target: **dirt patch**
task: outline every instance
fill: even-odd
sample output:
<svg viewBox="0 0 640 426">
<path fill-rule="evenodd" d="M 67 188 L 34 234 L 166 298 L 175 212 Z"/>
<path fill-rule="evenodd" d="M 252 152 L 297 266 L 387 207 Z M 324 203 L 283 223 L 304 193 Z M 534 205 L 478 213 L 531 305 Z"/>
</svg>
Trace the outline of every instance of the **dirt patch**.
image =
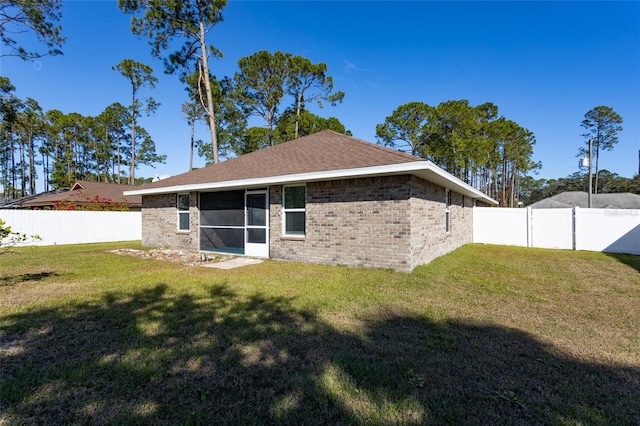
<svg viewBox="0 0 640 426">
<path fill-rule="evenodd" d="M 171 249 L 153 249 L 147 250 L 125 249 L 110 250 L 109 253 L 132 256 L 144 259 L 152 259 L 177 263 L 190 266 L 205 266 L 211 263 L 221 262 L 236 258 L 237 256 L 201 252 L 195 251 Z"/>
</svg>

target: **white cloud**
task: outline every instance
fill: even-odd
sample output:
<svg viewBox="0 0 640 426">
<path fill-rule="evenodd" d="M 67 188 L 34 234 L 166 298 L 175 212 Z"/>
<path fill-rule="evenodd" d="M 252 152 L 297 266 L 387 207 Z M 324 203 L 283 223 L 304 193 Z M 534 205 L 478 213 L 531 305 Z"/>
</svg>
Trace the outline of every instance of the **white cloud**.
<svg viewBox="0 0 640 426">
<path fill-rule="evenodd" d="M 362 68 L 357 66 L 353 63 L 348 60 L 344 59 L 343 62 L 345 65 L 345 70 L 346 72 L 361 71 L 369 71 L 368 69 Z"/>
</svg>

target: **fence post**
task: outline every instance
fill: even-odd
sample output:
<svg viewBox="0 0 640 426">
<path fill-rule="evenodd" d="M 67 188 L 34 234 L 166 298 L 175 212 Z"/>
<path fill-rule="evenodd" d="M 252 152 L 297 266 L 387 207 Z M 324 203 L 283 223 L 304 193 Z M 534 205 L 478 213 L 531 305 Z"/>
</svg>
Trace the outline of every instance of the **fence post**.
<svg viewBox="0 0 640 426">
<path fill-rule="evenodd" d="M 574 206 L 572 211 L 573 217 L 573 248 L 574 250 L 578 250 L 578 216 L 579 215 L 578 210 L 581 208 L 577 206 Z"/>
<path fill-rule="evenodd" d="M 584 213 L 583 213 L 581 208 L 575 206 L 575 222 L 574 220 L 575 228 L 575 250 L 580 250 L 584 247 L 585 241 L 588 241 L 588 238 L 584 235 L 585 231 L 583 224 Z"/>
<path fill-rule="evenodd" d="M 527 207 L 526 212 L 527 234 L 527 247 L 533 247 L 533 218 L 532 209 L 531 207 Z"/>
</svg>

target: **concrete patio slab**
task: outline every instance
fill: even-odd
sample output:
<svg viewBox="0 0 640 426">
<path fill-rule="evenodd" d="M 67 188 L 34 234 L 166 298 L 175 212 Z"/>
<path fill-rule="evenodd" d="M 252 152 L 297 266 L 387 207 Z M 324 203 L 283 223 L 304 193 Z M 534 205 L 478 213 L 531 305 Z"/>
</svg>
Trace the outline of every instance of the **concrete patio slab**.
<svg viewBox="0 0 640 426">
<path fill-rule="evenodd" d="M 227 270 L 228 269 L 232 269 L 244 266 L 262 263 L 264 261 L 261 259 L 252 258 L 244 257 L 238 257 L 233 259 L 221 262 L 216 262 L 202 265 L 202 266 Z"/>
</svg>

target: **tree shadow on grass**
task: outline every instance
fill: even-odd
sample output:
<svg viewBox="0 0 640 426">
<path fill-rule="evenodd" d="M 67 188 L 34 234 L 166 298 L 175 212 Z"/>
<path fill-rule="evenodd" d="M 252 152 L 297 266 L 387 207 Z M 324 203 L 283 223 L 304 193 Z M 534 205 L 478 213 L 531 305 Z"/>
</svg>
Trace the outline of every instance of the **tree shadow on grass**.
<svg viewBox="0 0 640 426">
<path fill-rule="evenodd" d="M 131 294 L 108 294 L 100 301 L 5 316 L 1 321 L 3 329 L 1 348 L 0 420 L 12 424 L 113 424 L 467 424 L 640 423 L 640 367 L 615 367 L 580 361 L 570 357 L 520 331 L 461 321 L 437 322 L 415 316 L 389 315 L 369 319 L 359 333 L 342 332 L 318 318 L 313 312 L 294 308 L 294 300 L 285 297 L 243 296 L 223 285 L 210 287 L 207 296 L 173 295 L 163 283 L 147 290 Z"/>
<path fill-rule="evenodd" d="M 635 269 L 640 274 L 640 255 L 623 254 L 615 253 L 604 253 L 608 255 L 607 256 L 611 257 L 624 264 L 630 267 Z"/>
<path fill-rule="evenodd" d="M 58 273 L 50 271 L 45 271 L 37 273 L 31 273 L 1 277 L 0 278 L 0 287 L 5 286 L 12 286 L 23 282 L 34 281 L 40 281 L 49 277 L 58 276 Z"/>
</svg>

